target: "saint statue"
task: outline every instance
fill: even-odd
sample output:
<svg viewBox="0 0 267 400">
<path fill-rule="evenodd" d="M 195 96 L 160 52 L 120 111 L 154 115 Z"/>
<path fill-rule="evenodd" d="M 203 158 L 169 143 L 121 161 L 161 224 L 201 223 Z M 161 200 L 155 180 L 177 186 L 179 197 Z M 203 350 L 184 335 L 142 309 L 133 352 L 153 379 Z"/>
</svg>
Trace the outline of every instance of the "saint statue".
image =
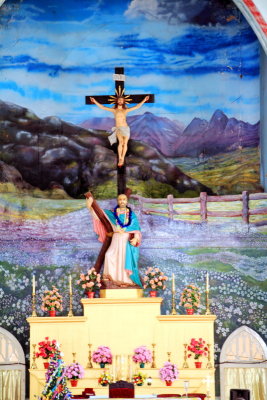
<svg viewBox="0 0 267 400">
<path fill-rule="evenodd" d="M 141 235 L 139 223 L 136 215 L 127 204 L 128 200 L 126 194 L 120 194 L 117 199 L 118 204 L 112 211 L 103 209 L 105 217 L 109 220 L 113 230 L 111 243 L 105 254 L 104 265 L 104 269 L 102 278 L 105 282 L 106 288 L 125 287 L 142 287 L 138 270 L 139 248 L 141 240 Z M 107 234 L 104 226 L 92 208 L 93 197 L 86 197 L 86 204 L 93 218 L 93 222 L 94 230 L 99 237 L 98 239 L 103 243 Z"/>
<path fill-rule="evenodd" d="M 145 102 L 149 100 L 149 96 L 146 96 L 140 103 L 135 106 L 131 107 L 126 107 L 127 99 L 126 95 L 126 99 L 122 94 L 121 96 L 114 97 L 115 101 L 114 100 L 115 104 L 114 108 L 107 107 L 97 102 L 94 97 L 90 97 L 91 102 L 95 104 L 100 108 L 104 110 L 112 112 L 114 114 L 115 122 L 115 127 L 111 128 L 113 133 L 109 136 L 109 140 L 112 146 L 118 140 L 119 144 L 118 145 L 118 165 L 119 167 L 123 166 L 125 157 L 127 151 L 128 145 L 128 141 L 130 137 L 130 129 L 127 123 L 126 118 L 128 112 L 133 111 L 141 107 Z"/>
</svg>

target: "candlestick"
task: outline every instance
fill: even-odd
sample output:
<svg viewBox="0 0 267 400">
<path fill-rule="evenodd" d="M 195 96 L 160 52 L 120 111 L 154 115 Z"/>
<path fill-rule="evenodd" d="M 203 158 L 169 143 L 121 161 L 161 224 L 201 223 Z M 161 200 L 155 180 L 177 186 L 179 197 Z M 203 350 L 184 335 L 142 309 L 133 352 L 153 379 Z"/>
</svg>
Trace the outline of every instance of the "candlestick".
<svg viewBox="0 0 267 400">
<path fill-rule="evenodd" d="M 184 384 L 184 388 L 186 395 L 187 398 L 188 396 L 188 391 L 189 385 L 189 381 L 185 381 L 183 382 Z"/>
<path fill-rule="evenodd" d="M 32 362 L 31 369 L 37 369 L 36 360 L 35 362 L 36 358 L 36 355 L 35 350 L 36 344 L 32 344 L 33 350 Z"/>
<path fill-rule="evenodd" d="M 156 368 L 156 364 L 155 353 L 155 348 L 156 344 L 154 343 L 152 343 L 152 361 L 151 368 Z"/>
<path fill-rule="evenodd" d="M 93 367 L 91 360 L 91 348 L 92 344 L 88 344 L 89 348 L 88 358 L 88 362 L 86 368 L 90 369 L 94 368 Z"/>
<path fill-rule="evenodd" d="M 189 366 L 187 362 L 187 344 L 184 344 L 184 362 L 182 368 L 184 369 L 189 368 Z"/>
<path fill-rule="evenodd" d="M 177 315 L 176 306 L 175 295 L 175 291 L 172 291 L 172 306 L 171 315 Z"/>
<path fill-rule="evenodd" d="M 206 310 L 205 314 L 208 315 L 212 314 L 210 312 L 210 308 L 209 301 L 210 303 L 209 298 L 209 290 L 207 291 L 206 289 Z"/>
<path fill-rule="evenodd" d="M 72 353 L 73 357 L 73 363 L 76 363 L 75 356 L 76 358 L 76 353 L 74 352 Z"/>
<path fill-rule="evenodd" d="M 36 309 L 36 297 L 35 293 L 32 293 L 32 315 L 30 316 L 35 317 L 37 316 Z"/>
<path fill-rule="evenodd" d="M 73 301 L 73 297 L 72 293 L 70 293 L 69 298 L 69 308 L 68 317 L 73 317 L 73 303 L 72 305 Z"/>
<path fill-rule="evenodd" d="M 209 369 L 213 368 L 212 367 L 211 359 L 210 350 L 210 346 L 212 345 L 208 344 L 207 343 L 208 351 L 208 360 L 206 368 Z"/>
<path fill-rule="evenodd" d="M 32 280 L 32 294 L 35 294 L 36 292 L 36 285 L 35 276 L 33 273 Z"/>
<path fill-rule="evenodd" d="M 72 295 L 73 294 L 72 291 L 72 279 L 70 274 L 69 277 L 69 294 Z"/>
<path fill-rule="evenodd" d="M 171 352 L 167 352 L 168 358 L 168 362 L 171 362 Z"/>
</svg>

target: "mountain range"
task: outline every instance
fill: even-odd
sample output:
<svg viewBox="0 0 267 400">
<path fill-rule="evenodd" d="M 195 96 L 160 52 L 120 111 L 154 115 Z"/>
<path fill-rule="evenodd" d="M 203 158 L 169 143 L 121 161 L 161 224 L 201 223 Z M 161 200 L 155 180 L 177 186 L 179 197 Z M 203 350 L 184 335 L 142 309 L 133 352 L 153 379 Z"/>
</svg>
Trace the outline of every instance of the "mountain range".
<svg viewBox="0 0 267 400">
<path fill-rule="evenodd" d="M 78 197 L 90 189 L 111 181 L 116 182 L 117 162 L 116 149 L 111 148 L 108 139 L 108 133 L 104 131 L 97 131 L 68 123 L 55 116 L 40 118 L 27 108 L 11 103 L 0 101 L 0 152 L 1 156 L 0 171 L 0 182 L 10 182 L 27 190 L 31 187 L 37 187 L 43 190 L 50 189 L 54 187 L 64 189 L 66 193 L 73 197 Z M 197 193 L 204 191 L 211 193 L 209 188 L 184 173 L 159 152 L 155 147 L 140 141 L 131 140 L 127 157 L 127 177 L 135 181 L 157 181 L 162 187 L 166 184 L 170 185 L 181 194 L 190 191 Z M 159 192 L 157 197 L 161 197 Z"/>
<path fill-rule="evenodd" d="M 131 138 L 135 140 L 139 140 L 146 143 L 160 151 L 165 157 L 198 157 L 202 155 L 209 156 L 231 151 L 245 147 L 256 147 L 259 143 L 259 122 L 255 124 L 250 124 L 234 118 L 229 118 L 220 110 L 216 110 L 209 121 L 195 117 L 185 128 L 178 121 L 174 121 L 164 117 L 157 117 L 153 113 L 147 112 L 141 115 L 128 116 L 127 120 L 131 130 Z M 110 130 L 114 123 L 114 119 L 106 117 L 107 118 L 95 118 L 86 120 L 79 125 L 87 129 Z"/>
</svg>

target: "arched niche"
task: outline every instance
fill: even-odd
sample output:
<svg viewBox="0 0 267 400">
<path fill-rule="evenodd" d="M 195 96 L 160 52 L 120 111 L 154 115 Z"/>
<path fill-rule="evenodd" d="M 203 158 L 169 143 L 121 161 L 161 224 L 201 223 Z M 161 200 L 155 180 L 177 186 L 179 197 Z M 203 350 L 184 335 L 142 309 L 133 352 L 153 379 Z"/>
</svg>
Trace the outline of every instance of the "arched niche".
<svg viewBox="0 0 267 400">
<path fill-rule="evenodd" d="M 221 400 L 228 400 L 229 398 L 230 389 L 247 389 L 251 390 L 251 398 L 254 400 L 264 400 L 267 395 L 267 346 L 259 335 L 249 327 L 245 326 L 241 326 L 229 335 L 223 345 L 220 357 L 220 382 Z"/>
<path fill-rule="evenodd" d="M 11 400 L 14 398 L 18 399 L 25 400 L 25 358 L 23 350 L 19 342 L 11 333 L 4 329 L 0 327 L 0 396 L 1 400 Z"/>
</svg>

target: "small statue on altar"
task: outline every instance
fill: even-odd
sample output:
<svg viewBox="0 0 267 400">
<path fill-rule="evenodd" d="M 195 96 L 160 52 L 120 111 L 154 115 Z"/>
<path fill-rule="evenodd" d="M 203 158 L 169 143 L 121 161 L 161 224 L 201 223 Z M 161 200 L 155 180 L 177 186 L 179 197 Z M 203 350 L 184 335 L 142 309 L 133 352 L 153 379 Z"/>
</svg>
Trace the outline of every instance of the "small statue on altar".
<svg viewBox="0 0 267 400">
<path fill-rule="evenodd" d="M 119 144 L 118 145 L 118 165 L 119 167 L 123 166 L 125 156 L 127 151 L 129 138 L 130 138 L 130 129 L 128 125 L 126 120 L 126 116 L 128 112 L 133 111 L 141 107 L 145 102 L 149 100 L 149 96 L 146 96 L 140 103 L 135 106 L 131 107 L 126 107 L 127 99 L 127 95 L 125 98 L 122 93 L 118 93 L 118 96 L 116 97 L 114 102 L 115 104 L 114 108 L 107 107 L 97 102 L 94 97 L 90 97 L 91 102 L 98 106 L 100 108 L 104 110 L 112 112 L 114 114 L 115 122 L 115 127 L 112 128 L 112 133 L 109 137 L 110 144 L 113 145 L 118 140 Z"/>
<path fill-rule="evenodd" d="M 126 194 L 120 194 L 117 199 L 118 205 L 112 210 L 103 210 L 106 218 L 109 220 L 113 230 L 111 243 L 105 255 L 103 277 L 106 287 L 113 288 L 142 287 L 138 269 L 139 247 L 141 240 L 141 235 L 139 223 L 136 215 L 127 204 L 128 200 Z M 94 230 L 99 237 L 99 241 L 104 242 L 107 233 L 104 226 L 93 210 L 92 205 L 94 200 L 91 196 L 86 198 L 86 204 L 93 218 L 93 222 Z"/>
</svg>

